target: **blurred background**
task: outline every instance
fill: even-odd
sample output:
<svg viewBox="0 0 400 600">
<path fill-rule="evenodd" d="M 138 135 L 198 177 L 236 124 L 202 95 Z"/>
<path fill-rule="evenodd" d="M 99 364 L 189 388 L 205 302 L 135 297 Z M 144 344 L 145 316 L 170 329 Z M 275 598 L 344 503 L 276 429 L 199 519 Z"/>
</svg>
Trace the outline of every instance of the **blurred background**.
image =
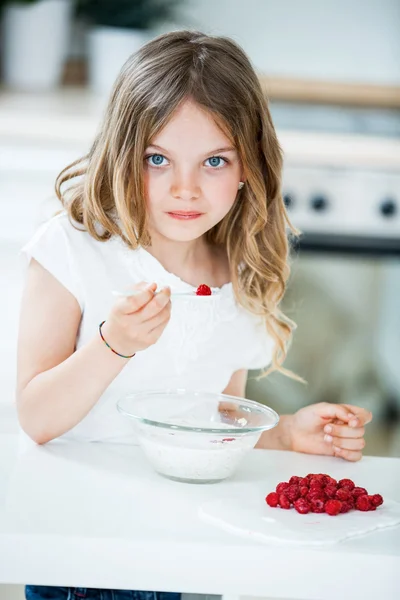
<svg viewBox="0 0 400 600">
<path fill-rule="evenodd" d="M 17 428 L 14 411 L 15 361 L 19 304 L 24 269 L 18 251 L 40 223 L 58 208 L 53 191 L 55 175 L 66 165 L 89 150 L 114 79 L 126 58 L 146 41 L 165 31 L 187 27 L 213 34 L 230 36 L 242 45 L 255 66 L 270 101 L 272 113 L 285 156 L 284 195 L 293 223 L 304 232 L 292 255 L 292 275 L 282 309 L 299 325 L 286 364 L 309 382 L 305 386 L 276 375 L 258 382 L 252 372 L 247 396 L 267 403 L 282 414 L 317 401 L 344 402 L 365 406 L 374 412 L 374 422 L 368 427 L 366 454 L 400 457 L 400 7 L 399 0 L 209 0 L 28 0 L 16 2 L 0 0 L 1 19 L 0 158 L 0 243 L 2 330 L 0 345 L 2 393 L 0 397 L 1 428 L 8 431 Z"/>
<path fill-rule="evenodd" d="M 285 156 L 284 195 L 293 223 L 304 232 L 292 255 L 292 274 L 282 308 L 299 325 L 286 364 L 309 382 L 305 386 L 277 375 L 258 381 L 252 372 L 246 395 L 273 406 L 281 415 L 317 401 L 344 402 L 365 406 L 374 412 L 374 420 L 368 427 L 365 454 L 400 457 L 400 0 L 175 0 L 32 0 L 18 1 L 0 0 L 1 22 L 0 65 L 0 246 L 2 334 L 0 338 L 0 432 L 17 431 L 14 399 L 18 312 L 24 272 L 19 250 L 41 222 L 59 208 L 53 193 L 54 178 L 62 168 L 89 150 L 114 79 L 126 58 L 147 40 L 165 31 L 187 27 L 213 34 L 230 36 L 242 45 L 255 66 L 270 101 L 271 110 Z M 0 599 L 24 598 L 21 586 L 0 586 Z"/>
</svg>

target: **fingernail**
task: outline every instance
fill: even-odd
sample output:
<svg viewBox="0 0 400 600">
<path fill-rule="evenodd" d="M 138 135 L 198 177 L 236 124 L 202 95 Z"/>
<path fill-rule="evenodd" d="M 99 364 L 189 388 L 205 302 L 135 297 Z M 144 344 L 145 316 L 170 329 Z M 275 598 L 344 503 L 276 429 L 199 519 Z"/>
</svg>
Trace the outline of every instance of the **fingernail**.
<svg viewBox="0 0 400 600">
<path fill-rule="evenodd" d="M 327 424 L 324 428 L 324 431 L 327 433 L 331 433 L 332 431 L 332 426 L 328 425 Z"/>
<path fill-rule="evenodd" d="M 333 438 L 331 437 L 333 436 L 327 435 L 324 436 L 324 441 L 327 442 L 332 442 Z"/>
<path fill-rule="evenodd" d="M 350 426 L 355 427 L 358 425 L 358 420 L 356 419 L 352 419 L 349 423 Z"/>
<path fill-rule="evenodd" d="M 341 449 L 339 447 L 335 446 L 333 446 L 334 451 L 338 453 L 342 452 L 341 451 Z"/>
</svg>

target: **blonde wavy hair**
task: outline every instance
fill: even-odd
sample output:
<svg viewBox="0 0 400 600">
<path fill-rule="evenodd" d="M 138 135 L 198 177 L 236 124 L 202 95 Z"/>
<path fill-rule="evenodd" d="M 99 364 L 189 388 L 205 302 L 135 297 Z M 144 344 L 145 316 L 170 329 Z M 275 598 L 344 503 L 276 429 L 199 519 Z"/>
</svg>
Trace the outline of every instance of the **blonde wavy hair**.
<svg viewBox="0 0 400 600">
<path fill-rule="evenodd" d="M 298 234 L 289 221 L 281 192 L 282 155 L 264 93 L 251 63 L 241 48 L 229 38 L 212 36 L 192 31 L 175 31 L 160 36 L 150 41 L 126 61 L 114 85 L 100 130 L 88 154 L 65 168 L 56 180 L 56 194 L 72 219 L 83 226 L 95 239 L 104 241 L 119 235 L 130 248 L 147 247 L 151 242 L 147 227 L 146 202 L 143 177 L 143 163 L 145 150 L 151 140 L 166 124 L 181 103 L 189 97 L 212 114 L 216 122 L 235 145 L 240 157 L 246 183 L 228 214 L 206 234 L 209 243 L 224 246 L 227 252 L 235 297 L 244 308 L 264 318 L 266 329 L 276 342 L 271 366 L 261 376 L 277 371 L 296 379 L 302 379 L 282 367 L 296 324 L 285 316 L 279 307 L 290 274 L 288 231 Z M 61 186 L 70 181 L 68 188 L 62 193 Z"/>
</svg>

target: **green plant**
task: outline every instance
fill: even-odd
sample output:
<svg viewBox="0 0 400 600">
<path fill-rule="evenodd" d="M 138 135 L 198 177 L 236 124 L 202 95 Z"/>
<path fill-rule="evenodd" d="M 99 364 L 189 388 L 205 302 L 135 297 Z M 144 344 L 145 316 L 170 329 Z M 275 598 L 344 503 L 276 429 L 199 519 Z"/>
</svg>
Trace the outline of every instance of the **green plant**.
<svg viewBox="0 0 400 600">
<path fill-rule="evenodd" d="M 4 8 L 9 5 L 11 4 L 18 5 L 28 5 L 33 4 L 38 2 L 40 0 L 0 0 L 0 18 Z"/>
<path fill-rule="evenodd" d="M 4 8 L 6 6 L 10 4 L 23 4 L 21 5 L 28 4 L 33 4 L 39 1 L 40 0 L 0 0 L 0 10 Z"/>
<path fill-rule="evenodd" d="M 174 17 L 176 7 L 180 4 L 180 0 L 77 0 L 76 11 L 78 16 L 82 16 L 90 22 L 96 25 L 101 26 L 117 27 L 128 29 L 148 29 L 154 24 Z"/>
</svg>

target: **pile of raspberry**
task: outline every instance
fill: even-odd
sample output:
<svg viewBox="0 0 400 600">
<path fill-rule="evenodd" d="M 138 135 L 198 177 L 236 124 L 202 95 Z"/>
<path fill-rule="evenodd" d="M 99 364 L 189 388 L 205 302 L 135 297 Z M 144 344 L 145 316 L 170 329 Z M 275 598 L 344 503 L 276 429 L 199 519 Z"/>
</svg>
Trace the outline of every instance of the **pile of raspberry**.
<svg viewBox="0 0 400 600">
<path fill-rule="evenodd" d="M 265 500 L 270 507 L 279 507 L 283 509 L 289 509 L 293 506 L 299 514 L 316 513 L 326 513 L 331 516 L 335 516 L 341 513 L 346 513 L 353 509 L 363 511 L 373 511 L 384 502 L 380 494 L 369 495 L 366 489 L 362 487 L 357 487 L 351 479 L 342 479 L 338 481 L 326 474 L 311 474 L 304 477 L 292 476 L 288 482 L 278 483 L 275 491 L 268 494 Z"/>
</svg>

